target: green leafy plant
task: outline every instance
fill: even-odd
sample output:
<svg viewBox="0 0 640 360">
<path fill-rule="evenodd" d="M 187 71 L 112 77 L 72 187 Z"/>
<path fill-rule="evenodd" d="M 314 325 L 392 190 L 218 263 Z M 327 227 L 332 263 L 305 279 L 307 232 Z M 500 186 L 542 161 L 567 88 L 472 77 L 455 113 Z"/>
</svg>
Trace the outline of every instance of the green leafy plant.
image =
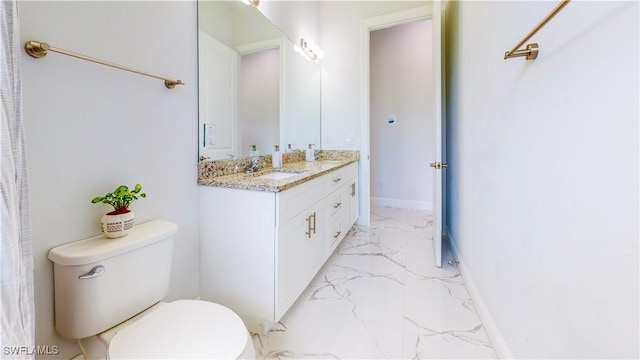
<svg viewBox="0 0 640 360">
<path fill-rule="evenodd" d="M 102 196 L 95 197 L 90 203 L 105 203 L 114 207 L 115 211 L 107 213 L 110 215 L 123 214 L 129 212 L 128 208 L 133 201 L 146 197 L 146 193 L 140 193 L 142 186 L 138 183 L 131 191 L 127 186 L 123 185 L 117 187 L 114 191 Z"/>
</svg>

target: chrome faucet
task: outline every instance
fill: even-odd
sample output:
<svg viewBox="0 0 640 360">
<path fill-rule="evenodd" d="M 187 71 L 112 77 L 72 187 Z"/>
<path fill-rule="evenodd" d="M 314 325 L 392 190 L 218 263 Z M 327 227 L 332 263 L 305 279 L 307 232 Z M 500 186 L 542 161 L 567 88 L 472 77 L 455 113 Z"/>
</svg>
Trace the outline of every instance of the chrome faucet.
<svg viewBox="0 0 640 360">
<path fill-rule="evenodd" d="M 258 156 L 253 158 L 252 159 L 250 165 L 247 167 L 246 172 L 249 173 L 257 172 L 260 169 L 266 166 L 266 164 L 262 158 L 263 157 Z"/>
</svg>

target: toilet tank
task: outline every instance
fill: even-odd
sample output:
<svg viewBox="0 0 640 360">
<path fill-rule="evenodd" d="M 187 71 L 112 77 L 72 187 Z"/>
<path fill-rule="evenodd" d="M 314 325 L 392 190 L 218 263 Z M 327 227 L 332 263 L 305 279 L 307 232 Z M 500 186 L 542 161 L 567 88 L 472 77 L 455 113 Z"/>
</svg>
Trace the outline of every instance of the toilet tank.
<svg viewBox="0 0 640 360">
<path fill-rule="evenodd" d="M 58 333 L 68 339 L 80 339 L 98 334 L 130 318 L 163 299 L 168 292 L 170 280 L 173 248 L 173 239 L 178 229 L 177 225 L 168 221 L 155 220 L 134 226 L 126 237 L 114 239 L 99 236 L 56 247 L 49 251 L 48 257 L 54 264 L 55 314 L 55 326 Z"/>
</svg>

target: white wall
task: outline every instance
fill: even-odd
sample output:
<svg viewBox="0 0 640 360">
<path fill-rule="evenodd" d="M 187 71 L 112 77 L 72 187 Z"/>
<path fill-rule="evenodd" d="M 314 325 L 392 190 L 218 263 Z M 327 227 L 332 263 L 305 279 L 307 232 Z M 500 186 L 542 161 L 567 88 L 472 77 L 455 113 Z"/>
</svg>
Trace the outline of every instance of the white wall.
<svg viewBox="0 0 640 360">
<path fill-rule="evenodd" d="M 273 152 L 275 145 L 280 144 L 279 135 L 280 111 L 279 107 L 280 89 L 280 48 L 264 50 L 241 56 L 239 99 L 239 121 L 238 128 L 240 140 L 239 156 L 248 156 L 250 145 L 256 145 L 261 154 L 269 154 Z"/>
<path fill-rule="evenodd" d="M 462 263 L 472 277 L 464 279 L 476 288 L 506 347 L 517 358 L 639 358 L 639 209 L 639 41 L 639 2 L 572 2 L 532 39 L 541 45 L 537 61 L 520 59 L 503 60 L 503 55 L 557 4 L 551 2 L 449 2 L 447 8 L 448 146 L 448 226 Z"/>
<path fill-rule="evenodd" d="M 299 44 L 299 40 L 303 38 L 308 41 L 312 41 L 318 44 L 320 37 L 320 17 L 321 1 L 262 1 L 258 8 L 270 21 L 278 26 L 289 38 L 295 44 Z"/>
<path fill-rule="evenodd" d="M 203 1 L 197 4 L 198 12 L 198 29 L 209 35 L 228 47 L 234 47 L 236 37 L 234 23 L 236 19 L 236 15 L 241 13 L 234 11 L 240 6 L 238 3 L 218 1 Z"/>
<path fill-rule="evenodd" d="M 282 31 L 272 23 L 257 9 L 240 1 L 219 1 L 202 1 L 198 2 L 198 28 L 222 43 L 229 48 L 236 49 L 240 46 L 270 39 L 278 38 L 282 36 Z"/>
<path fill-rule="evenodd" d="M 154 219 L 170 220 L 178 224 L 179 230 L 175 243 L 173 274 L 168 300 L 198 297 L 198 232 L 197 143 L 197 97 L 196 2 L 34 2 L 19 2 L 19 16 L 22 42 L 32 39 L 46 41 L 53 45 L 144 70 L 178 78 L 187 83 L 172 90 L 165 88 L 162 81 L 53 53 L 40 60 L 23 55 L 23 99 L 32 217 L 36 307 L 36 345 L 60 346 L 60 358 L 68 358 L 80 352 L 76 345 L 57 336 L 54 329 L 52 265 L 47 258 L 47 251 L 53 247 L 99 234 L 98 222 L 101 215 L 109 210 L 107 205 L 89 203 L 94 196 L 103 194 L 119 185 L 141 183 L 148 197 L 133 204 L 139 223 Z"/>
<path fill-rule="evenodd" d="M 361 98 L 363 89 L 361 87 L 361 62 L 362 24 L 364 19 L 420 6 L 426 3 L 421 1 L 327 1 L 321 3 L 321 39 L 319 44 L 324 53 L 324 58 L 322 62 L 321 110 L 322 116 L 322 149 L 333 149 L 359 150 L 361 142 L 359 138 L 361 113 Z M 360 154 L 366 158 L 367 154 Z"/>
<path fill-rule="evenodd" d="M 375 17 L 409 9 L 420 8 L 430 3 L 423 1 L 330 1 L 321 3 L 321 39 L 320 44 L 325 56 L 322 61 L 321 106 L 322 121 L 321 126 L 321 143 L 322 149 L 360 150 L 359 179 L 360 195 L 359 200 L 360 216 L 357 223 L 369 224 L 369 202 L 370 198 L 369 151 L 368 141 L 363 141 L 360 136 L 368 136 L 368 129 L 362 127 L 362 119 L 369 113 L 369 104 L 364 105 L 363 98 L 369 92 L 368 79 L 363 78 L 364 51 L 368 35 L 363 30 L 365 22 Z"/>
<path fill-rule="evenodd" d="M 371 188 L 372 200 L 382 205 L 428 209 L 433 208 L 433 170 L 425 165 L 433 150 L 435 131 L 433 100 L 433 76 L 432 45 L 430 40 L 432 36 L 432 20 L 421 20 L 370 32 L 370 74 Z M 392 126 L 387 123 L 388 115 L 395 115 L 397 120 Z"/>
</svg>

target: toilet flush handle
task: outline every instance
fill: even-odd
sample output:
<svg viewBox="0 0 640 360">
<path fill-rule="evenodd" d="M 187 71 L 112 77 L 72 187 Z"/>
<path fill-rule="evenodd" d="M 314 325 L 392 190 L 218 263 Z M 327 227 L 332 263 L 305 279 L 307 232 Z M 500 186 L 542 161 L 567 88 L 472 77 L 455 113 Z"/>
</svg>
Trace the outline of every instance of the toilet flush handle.
<svg viewBox="0 0 640 360">
<path fill-rule="evenodd" d="M 79 276 L 79 279 L 88 279 L 102 275 L 105 271 L 105 267 L 101 265 L 98 265 L 94 267 L 87 273 Z"/>
</svg>

